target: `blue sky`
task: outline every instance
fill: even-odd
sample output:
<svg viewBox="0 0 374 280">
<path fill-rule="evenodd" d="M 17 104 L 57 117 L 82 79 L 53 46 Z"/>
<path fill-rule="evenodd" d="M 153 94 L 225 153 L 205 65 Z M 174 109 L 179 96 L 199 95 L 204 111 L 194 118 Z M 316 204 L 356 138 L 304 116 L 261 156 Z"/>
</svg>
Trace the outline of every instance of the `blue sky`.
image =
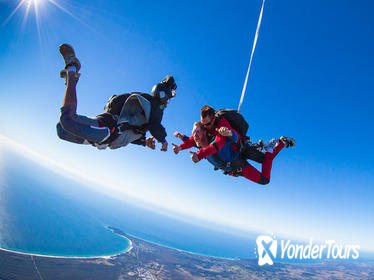
<svg viewBox="0 0 374 280">
<path fill-rule="evenodd" d="M 82 64 L 82 75 L 78 85 L 78 113 L 94 116 L 100 113 L 110 95 L 132 91 L 147 92 L 167 74 L 173 74 L 178 84 L 177 96 L 165 111 L 163 123 L 167 129 L 169 143 L 177 141 L 171 134 L 176 130 L 189 134 L 194 121 L 199 120 L 199 108 L 207 103 L 216 108 L 236 108 L 239 101 L 258 17 L 262 1 L 141 1 L 55 1 L 64 11 L 46 0 L 38 0 L 38 20 L 33 9 L 25 16 L 27 0 L 6 23 L 0 26 L 0 95 L 0 133 L 53 161 L 113 187 L 101 187 L 103 191 L 127 198 L 131 195 L 178 213 L 248 230 L 266 231 L 302 238 L 335 239 L 358 244 L 372 251 L 374 181 L 371 142 L 373 138 L 373 55 L 374 43 L 372 32 L 374 25 L 372 1 L 266 1 L 262 24 L 242 111 L 250 125 L 249 134 L 253 140 L 268 139 L 285 135 L 297 139 L 297 148 L 282 151 L 274 162 L 271 183 L 264 187 L 240 178 L 232 178 L 213 171 L 208 162 L 192 163 L 186 151 L 176 156 L 170 151 L 164 153 L 134 146 L 114 151 L 98 151 L 91 147 L 74 145 L 58 139 L 55 132 L 65 85 L 58 75 L 63 64 L 57 46 L 65 41 L 73 45 Z M 0 0 L 0 20 L 2 24 L 17 6 L 18 1 Z"/>
</svg>

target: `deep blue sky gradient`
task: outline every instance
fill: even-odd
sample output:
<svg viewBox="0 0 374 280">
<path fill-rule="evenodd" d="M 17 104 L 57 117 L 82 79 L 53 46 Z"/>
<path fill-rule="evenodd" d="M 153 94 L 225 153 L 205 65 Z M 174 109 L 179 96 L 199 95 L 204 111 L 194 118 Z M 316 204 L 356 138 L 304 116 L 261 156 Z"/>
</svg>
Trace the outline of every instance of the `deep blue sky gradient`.
<svg viewBox="0 0 374 280">
<path fill-rule="evenodd" d="M 0 133 L 62 164 L 128 189 L 149 201 L 192 216 L 246 229 L 255 229 L 303 238 L 340 239 L 373 250 L 374 176 L 372 143 L 373 135 L 373 80 L 374 20 L 372 16 L 373 1 L 267 1 L 242 112 L 250 124 L 249 136 L 256 141 L 261 138 L 265 140 L 283 135 L 295 137 L 297 148 L 282 151 L 274 162 L 271 184 L 264 187 L 240 178 L 232 178 L 213 171 L 208 162 L 192 163 L 186 151 L 175 157 L 171 152 L 152 151 L 133 146 L 115 151 L 97 151 L 92 148 L 65 143 L 57 138 L 55 130 L 65 85 L 58 75 L 63 63 L 58 53 L 58 44 L 67 42 L 73 45 L 82 64 L 82 76 L 78 85 L 78 113 L 90 115 L 99 114 L 111 94 L 133 91 L 147 91 L 166 74 L 174 74 L 178 84 L 177 96 L 165 111 L 164 119 L 169 143 L 176 141 L 171 134 L 176 130 L 190 134 L 193 122 L 199 119 L 199 108 L 207 103 L 217 108 L 237 108 L 248 64 L 261 1 L 141 1 L 56 1 L 73 14 L 74 18 L 44 0 L 39 7 L 39 37 L 33 9 L 22 27 L 25 5 L 0 29 L 0 95 Z M 16 6 L 18 1 L 4 1 L 0 2 L 0 21 L 4 22 Z"/>
</svg>

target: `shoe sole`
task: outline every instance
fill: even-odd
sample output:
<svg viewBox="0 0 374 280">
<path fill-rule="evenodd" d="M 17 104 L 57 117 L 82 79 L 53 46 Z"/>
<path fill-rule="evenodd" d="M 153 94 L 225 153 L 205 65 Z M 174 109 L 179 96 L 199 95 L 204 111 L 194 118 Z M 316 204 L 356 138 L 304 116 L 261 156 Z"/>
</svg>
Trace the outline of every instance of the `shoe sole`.
<svg viewBox="0 0 374 280">
<path fill-rule="evenodd" d="M 66 67 L 71 65 L 72 63 L 75 67 L 76 65 L 76 78 L 79 79 L 80 74 L 77 72 L 80 70 L 81 66 L 79 60 L 76 58 L 75 53 L 75 52 L 72 46 L 68 44 L 61 44 L 59 47 L 59 51 L 63 58 L 65 63 L 65 69 L 61 70 L 60 73 L 60 77 L 66 79 L 67 75 L 66 71 Z"/>
<path fill-rule="evenodd" d="M 66 63 L 66 61 L 69 57 L 74 56 L 75 58 L 75 52 L 72 46 L 68 44 L 63 44 L 59 46 L 59 51 L 60 53 L 63 57 L 65 61 Z"/>
<path fill-rule="evenodd" d="M 293 138 L 289 137 L 285 137 L 284 136 L 280 137 L 280 140 L 285 143 L 287 148 L 289 147 L 293 147 L 296 146 L 296 142 Z"/>
<path fill-rule="evenodd" d="M 68 44 L 63 44 L 59 46 L 59 51 L 63 58 L 65 63 L 65 67 L 70 66 L 69 64 L 73 64 L 71 63 L 73 62 L 77 69 L 77 73 L 80 70 L 81 66 L 79 61 L 76 57 L 75 52 L 72 46 Z"/>
</svg>

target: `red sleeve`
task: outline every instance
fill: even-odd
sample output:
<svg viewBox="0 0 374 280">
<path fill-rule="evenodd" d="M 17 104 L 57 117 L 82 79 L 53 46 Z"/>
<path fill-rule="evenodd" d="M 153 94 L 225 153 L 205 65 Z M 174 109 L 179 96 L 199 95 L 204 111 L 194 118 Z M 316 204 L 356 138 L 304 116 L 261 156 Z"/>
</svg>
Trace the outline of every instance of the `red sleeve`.
<svg viewBox="0 0 374 280">
<path fill-rule="evenodd" d="M 179 145 L 179 146 L 181 149 L 182 150 L 191 148 L 195 146 L 195 142 L 193 136 L 192 136 L 190 137 L 189 137 L 186 141 Z"/>
<path fill-rule="evenodd" d="M 226 142 L 227 137 L 220 135 L 222 134 L 217 133 L 213 142 L 208 146 L 204 148 L 201 148 L 197 153 L 199 160 L 203 159 L 209 156 L 214 154 L 218 151 L 222 149 L 222 148 Z M 218 122 L 217 129 L 218 129 L 222 127 L 226 127 L 231 130 L 233 130 L 231 126 L 228 121 L 224 118 L 220 118 L 222 119 Z"/>
</svg>

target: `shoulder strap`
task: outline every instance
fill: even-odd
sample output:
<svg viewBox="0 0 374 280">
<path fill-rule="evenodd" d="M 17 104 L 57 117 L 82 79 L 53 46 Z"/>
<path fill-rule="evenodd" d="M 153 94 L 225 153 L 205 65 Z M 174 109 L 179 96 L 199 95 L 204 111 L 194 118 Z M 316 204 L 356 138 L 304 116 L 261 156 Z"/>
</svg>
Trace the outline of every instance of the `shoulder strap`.
<svg viewBox="0 0 374 280">
<path fill-rule="evenodd" d="M 223 116 L 222 111 L 222 109 L 218 109 L 220 110 L 216 110 L 215 113 L 215 125 L 217 126 L 219 122 Z"/>
</svg>

